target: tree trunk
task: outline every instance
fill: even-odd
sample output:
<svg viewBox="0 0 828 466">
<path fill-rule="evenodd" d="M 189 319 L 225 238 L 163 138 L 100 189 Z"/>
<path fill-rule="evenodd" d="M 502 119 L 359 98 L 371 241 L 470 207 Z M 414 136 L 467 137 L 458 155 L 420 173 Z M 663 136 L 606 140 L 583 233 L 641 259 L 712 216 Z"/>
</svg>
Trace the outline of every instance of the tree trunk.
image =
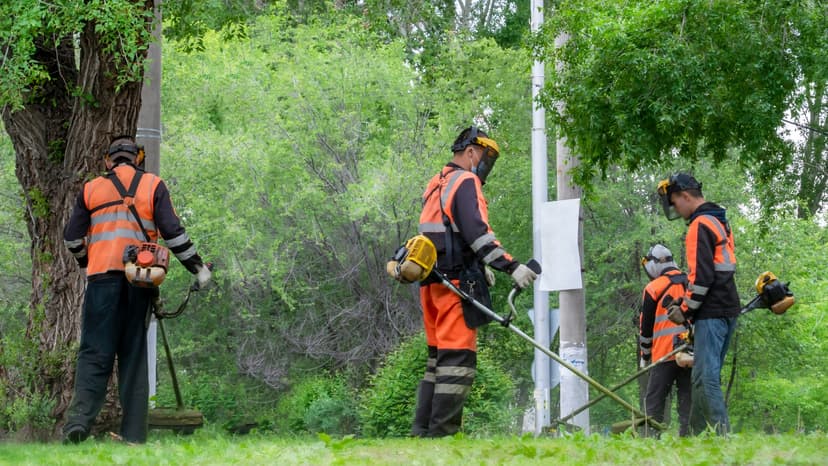
<svg viewBox="0 0 828 466">
<path fill-rule="evenodd" d="M 141 82 L 126 83 L 116 90 L 115 78 L 118 74 L 113 57 L 104 50 L 95 33 L 95 24 L 88 24 L 79 36 L 80 59 L 77 63 L 73 38 L 66 37 L 56 45 L 48 38 L 39 43 L 36 59 L 47 65 L 52 79 L 39 88 L 22 109 L 12 112 L 5 106 L 2 117 L 16 152 L 16 175 L 24 192 L 28 231 L 31 238 L 32 290 L 26 337 L 38 341 L 35 380 L 27 381 L 39 395 L 55 401 L 52 414 L 57 424 L 49 427 L 54 435 L 61 423 L 72 393 L 76 343 L 79 339 L 80 320 L 85 278 L 63 244 L 62 232 L 83 182 L 104 171 L 103 153 L 111 137 L 122 134 L 135 134 L 141 96 Z"/>
</svg>

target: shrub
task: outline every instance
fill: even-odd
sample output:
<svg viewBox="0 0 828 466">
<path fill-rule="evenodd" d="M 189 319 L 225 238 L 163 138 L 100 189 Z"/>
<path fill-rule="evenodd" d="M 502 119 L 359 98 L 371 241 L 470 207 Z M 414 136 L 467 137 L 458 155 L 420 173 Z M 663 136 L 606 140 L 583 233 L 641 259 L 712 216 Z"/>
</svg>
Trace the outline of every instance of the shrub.
<svg viewBox="0 0 828 466">
<path fill-rule="evenodd" d="M 276 407 L 276 419 L 273 426 L 277 432 L 288 433 L 294 433 L 323 432 L 331 434 L 345 434 L 354 432 L 356 428 L 356 416 L 355 397 L 345 380 L 343 376 L 323 374 L 310 376 L 293 385 L 289 390 L 279 401 Z"/>
<path fill-rule="evenodd" d="M 825 431 L 828 427 L 828 405 L 826 401 L 828 387 L 821 377 L 805 377 L 791 378 L 772 377 L 765 379 L 756 379 L 742 385 L 740 395 L 729 408 L 731 420 L 735 429 L 742 431 L 758 430 L 768 433 Z"/>
<path fill-rule="evenodd" d="M 222 377 L 214 374 L 203 372 L 196 374 L 183 370 L 176 371 L 182 394 L 183 402 L 186 408 L 199 410 L 207 422 L 219 424 L 231 428 L 241 423 L 255 423 L 260 426 L 267 424 L 267 419 L 273 416 L 272 411 L 275 404 L 274 391 L 257 380 L 235 374 Z M 168 373 L 160 376 L 155 403 L 157 407 L 174 407 L 176 403 L 171 381 Z"/>
<path fill-rule="evenodd" d="M 427 356 L 427 348 L 424 335 L 420 333 L 403 342 L 398 349 L 390 353 L 376 374 L 371 378 L 368 388 L 362 393 L 359 411 L 361 432 L 364 436 L 377 437 L 400 437 L 409 435 L 416 401 L 416 388 L 424 373 Z M 509 406 L 513 399 L 515 390 L 513 384 L 502 368 L 493 363 L 489 351 L 481 348 L 478 353 L 477 375 L 469 397 L 465 405 L 463 431 L 468 434 L 481 435 L 510 431 L 514 425 L 514 410 Z"/>
</svg>

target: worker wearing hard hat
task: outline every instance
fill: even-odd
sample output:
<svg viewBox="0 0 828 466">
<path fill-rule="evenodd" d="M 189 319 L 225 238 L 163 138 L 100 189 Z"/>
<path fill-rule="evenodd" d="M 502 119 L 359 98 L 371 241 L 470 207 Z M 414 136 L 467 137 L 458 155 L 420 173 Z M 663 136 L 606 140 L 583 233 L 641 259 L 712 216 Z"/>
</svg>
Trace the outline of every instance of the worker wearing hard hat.
<svg viewBox="0 0 828 466">
<path fill-rule="evenodd" d="M 702 184 L 689 174 L 677 173 L 660 182 L 657 189 L 666 216 L 671 220 L 681 217 L 687 221 L 686 248 L 689 285 L 684 297 L 670 305 L 668 312 L 669 319 L 678 324 L 688 321 L 694 323 L 694 364 L 692 374 L 692 397 L 691 428 L 697 435 L 709 427 L 721 435 L 726 435 L 730 429 L 729 419 L 721 386 L 721 371 L 730 340 L 733 335 L 741 306 L 734 278 L 736 267 L 733 232 L 722 207 L 706 201 L 702 193 Z"/>
<path fill-rule="evenodd" d="M 530 286 L 537 276 L 531 269 L 515 260 L 505 251 L 489 226 L 487 204 L 481 189 L 499 154 L 498 144 L 481 130 L 473 126 L 462 131 L 452 145 L 453 158 L 429 183 L 423 196 L 423 207 L 418 231 L 434 243 L 437 253 L 436 269 L 463 289 L 469 283 L 472 287 L 464 289 L 477 298 L 488 297 L 488 291 L 478 294 L 495 280 L 487 266 L 509 274 L 520 288 Z M 412 434 L 416 436 L 439 437 L 456 433 L 461 427 L 463 407 L 476 374 L 476 327 L 488 321 L 472 307 L 466 306 L 464 317 L 464 301 L 432 275 L 421 282 L 420 294 L 428 351 L 428 360 L 424 377 L 419 385 Z"/>
<path fill-rule="evenodd" d="M 671 251 L 662 244 L 655 244 L 641 262 L 646 273 L 651 280 L 644 289 L 639 322 L 639 348 L 642 368 L 648 366 L 654 361 L 659 361 L 680 346 L 686 343 L 687 329 L 670 321 L 667 317 L 667 306 L 675 300 L 685 295 L 687 280 L 687 275 L 681 272 L 674 261 Z M 674 355 L 652 367 L 647 381 L 644 402 L 646 415 L 659 423 L 663 422 L 665 415 L 665 405 L 674 384 L 677 388 L 678 398 L 677 407 L 679 418 L 679 436 L 689 435 L 689 428 L 691 404 L 691 370 L 682 359 L 680 363 Z"/>
<path fill-rule="evenodd" d="M 139 168 L 145 152 L 130 136 L 119 136 L 114 138 L 104 156 L 108 173 L 85 183 L 64 231 L 64 242 L 87 276 L 74 390 L 63 431 L 65 443 L 78 443 L 89 437 L 91 427 L 105 400 L 108 382 L 117 356 L 118 364 L 118 389 L 122 412 L 120 438 L 131 443 L 144 443 L 147 437 L 148 393 L 146 326 L 151 301 L 158 290 L 133 285 L 125 271 L 125 251 L 142 243 L 156 243 L 160 236 L 180 262 L 192 273 L 197 275 L 199 285 L 206 285 L 211 275 L 174 211 L 167 188 L 158 176 L 144 172 Z"/>
</svg>

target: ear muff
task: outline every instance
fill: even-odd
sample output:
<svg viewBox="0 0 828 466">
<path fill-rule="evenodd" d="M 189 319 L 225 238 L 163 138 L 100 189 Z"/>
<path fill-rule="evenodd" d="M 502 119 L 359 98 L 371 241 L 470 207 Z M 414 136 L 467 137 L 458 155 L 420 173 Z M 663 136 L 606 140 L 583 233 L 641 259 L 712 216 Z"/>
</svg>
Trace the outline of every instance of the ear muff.
<svg viewBox="0 0 828 466">
<path fill-rule="evenodd" d="M 141 165 L 144 160 L 145 156 L 145 152 L 144 147 L 143 145 L 136 144 L 137 150 L 136 158 L 134 163 L 136 166 Z"/>
</svg>

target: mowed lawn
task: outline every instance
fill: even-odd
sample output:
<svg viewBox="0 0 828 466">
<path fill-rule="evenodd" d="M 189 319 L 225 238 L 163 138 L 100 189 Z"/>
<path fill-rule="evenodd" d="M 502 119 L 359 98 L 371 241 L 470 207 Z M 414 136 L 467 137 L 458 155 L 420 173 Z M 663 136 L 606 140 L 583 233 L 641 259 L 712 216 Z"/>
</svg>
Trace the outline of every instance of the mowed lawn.
<svg viewBox="0 0 828 466">
<path fill-rule="evenodd" d="M 531 436 L 476 439 L 459 436 L 440 439 L 379 439 L 331 438 L 324 434 L 305 438 L 285 438 L 262 434 L 230 436 L 207 429 L 186 437 L 153 432 L 147 444 L 136 446 L 125 445 L 107 439 L 87 441 L 79 445 L 66 446 L 59 443 L 0 443 L 0 465 L 237 465 L 241 464 L 260 465 L 517 465 L 525 464 L 570 465 L 622 464 L 655 465 L 828 465 L 828 434 L 735 434 L 727 439 L 708 437 L 683 439 L 667 435 L 659 440 L 623 436 L 578 435 L 535 438 Z"/>
</svg>

